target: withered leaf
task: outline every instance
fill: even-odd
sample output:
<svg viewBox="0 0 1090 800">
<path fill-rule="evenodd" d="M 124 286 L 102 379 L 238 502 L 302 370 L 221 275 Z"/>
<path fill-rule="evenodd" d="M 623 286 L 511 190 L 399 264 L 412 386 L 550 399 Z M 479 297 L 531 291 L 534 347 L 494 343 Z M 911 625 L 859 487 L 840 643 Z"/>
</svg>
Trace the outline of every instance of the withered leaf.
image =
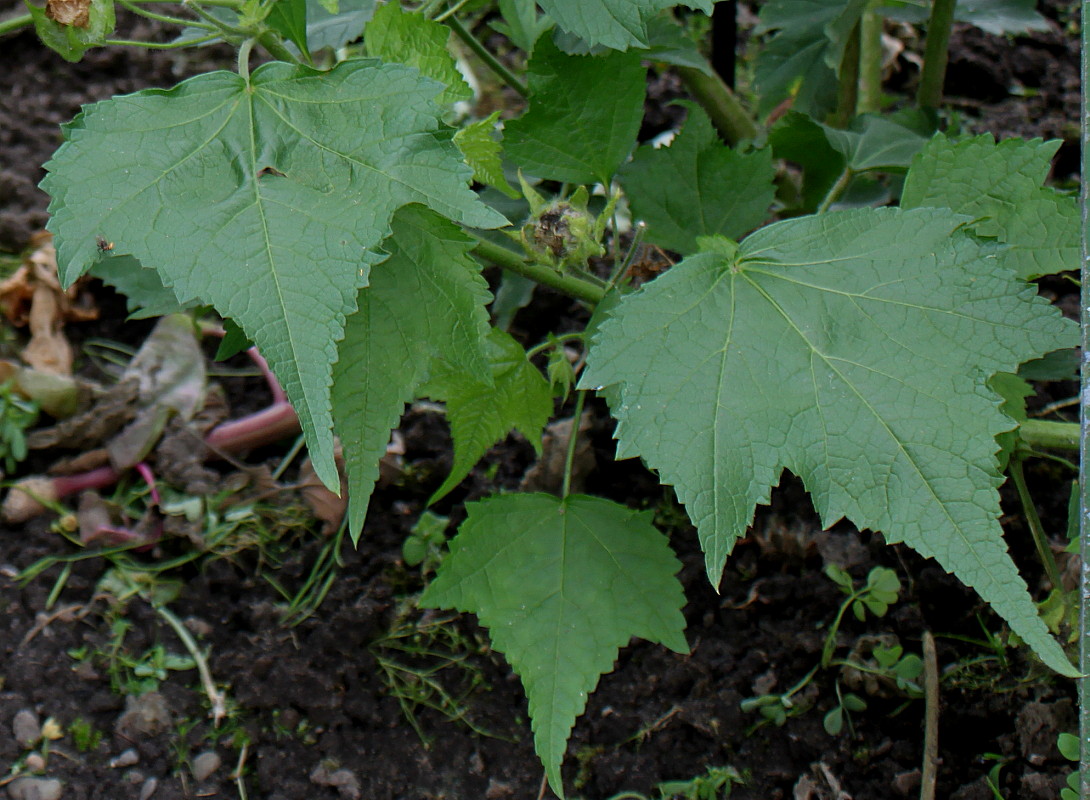
<svg viewBox="0 0 1090 800">
<path fill-rule="evenodd" d="M 82 28 L 87 28 L 89 24 L 89 19 L 91 0 L 47 0 L 46 7 L 46 15 L 51 19 L 60 24 Z"/>
</svg>

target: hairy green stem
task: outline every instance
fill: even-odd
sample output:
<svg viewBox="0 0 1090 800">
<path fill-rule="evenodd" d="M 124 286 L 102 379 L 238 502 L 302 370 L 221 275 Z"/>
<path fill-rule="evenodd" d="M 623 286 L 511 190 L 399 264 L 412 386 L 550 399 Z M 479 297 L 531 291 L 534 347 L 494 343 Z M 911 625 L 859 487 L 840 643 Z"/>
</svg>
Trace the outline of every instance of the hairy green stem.
<svg viewBox="0 0 1090 800">
<path fill-rule="evenodd" d="M 1021 423 L 1018 434 L 1023 443 L 1033 448 L 1045 448 L 1075 451 L 1079 450 L 1080 438 L 1080 429 L 1078 423 L 1030 419 Z"/>
<path fill-rule="evenodd" d="M 569 495 L 574 462 L 574 458 L 586 395 L 586 391 L 577 391 L 570 432 L 568 440 L 561 493 L 561 497 L 565 498 Z"/>
<path fill-rule="evenodd" d="M 286 62 L 290 64 L 299 64 L 303 63 L 294 53 L 285 46 L 279 35 L 272 31 L 265 31 L 258 36 L 257 42 L 275 59 Z"/>
<path fill-rule="evenodd" d="M 201 22 L 172 16 L 150 11 L 126 0 L 116 0 L 116 2 L 131 12 L 146 18 L 170 24 L 182 26 L 190 26 L 212 31 L 219 30 L 210 23 Z"/>
<path fill-rule="evenodd" d="M 548 266 L 529 263 L 513 250 L 478 237 L 474 250 L 481 258 L 509 271 L 523 276 L 593 305 L 600 303 L 605 294 L 605 289 L 590 282 L 572 275 L 563 274 Z"/>
<path fill-rule="evenodd" d="M 252 38 L 247 38 L 241 45 L 238 52 L 237 63 L 237 69 L 238 73 L 244 80 L 249 81 L 249 60 L 253 46 L 256 41 Z"/>
<path fill-rule="evenodd" d="M 948 58 L 948 48 L 957 0 L 933 0 L 930 19 L 928 24 L 923 66 L 916 101 L 918 108 L 936 108 L 941 105 Z"/>
<path fill-rule="evenodd" d="M 829 120 L 829 124 L 837 128 L 846 128 L 856 114 L 859 101 L 861 36 L 861 24 L 857 23 L 849 34 L 842 57 L 838 77 L 838 95 L 837 106 Z"/>
<path fill-rule="evenodd" d="M 733 146 L 743 139 L 754 139 L 758 133 L 758 127 L 744 108 L 734 93 L 718 75 L 710 75 L 694 67 L 677 67 L 676 71 L 687 89 L 697 102 L 707 113 L 713 124 L 726 143 Z"/>
<path fill-rule="evenodd" d="M 0 21 L 0 35 L 18 31 L 33 24 L 33 19 L 30 13 L 13 15 L 1 20 Z"/>
<path fill-rule="evenodd" d="M 816 209 L 815 213 L 820 214 L 826 212 L 837 199 L 841 196 L 855 174 L 850 168 L 845 168 L 834 184 L 830 188 Z"/>
<path fill-rule="evenodd" d="M 459 38 L 497 75 L 513 90 L 523 97 L 528 97 L 529 92 L 525 84 L 520 80 L 487 49 L 462 23 L 456 16 L 451 16 L 446 22 Z"/>
<path fill-rule="evenodd" d="M 221 38 L 220 33 L 215 33 L 200 38 L 176 42 L 160 43 L 132 40 L 110 39 L 104 40 L 103 44 L 107 46 L 124 46 L 141 47 L 149 49 L 179 49 L 199 44 L 216 40 Z"/>
<path fill-rule="evenodd" d="M 859 78 L 859 94 L 857 106 L 857 113 L 876 113 L 881 110 L 882 90 L 883 46 L 882 47 L 883 18 L 877 9 L 878 3 L 871 0 L 861 20 L 860 27 Z"/>
<path fill-rule="evenodd" d="M 1060 573 L 1042 524 L 1026 484 L 1021 458 L 1012 458 L 1008 466 L 1008 470 L 1017 491 L 1030 532 L 1049 581 L 1053 589 L 1062 589 Z"/>
</svg>

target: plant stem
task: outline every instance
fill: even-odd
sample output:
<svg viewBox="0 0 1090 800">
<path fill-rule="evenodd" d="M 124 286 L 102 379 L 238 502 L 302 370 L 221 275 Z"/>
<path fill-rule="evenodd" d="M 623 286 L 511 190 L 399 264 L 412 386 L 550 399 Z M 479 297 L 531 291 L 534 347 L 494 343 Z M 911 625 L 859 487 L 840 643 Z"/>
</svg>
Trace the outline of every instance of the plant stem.
<svg viewBox="0 0 1090 800">
<path fill-rule="evenodd" d="M 1019 437 L 1027 446 L 1074 451 L 1079 450 L 1079 441 L 1080 429 L 1078 423 L 1030 419 L 1021 423 L 1018 432 Z"/>
<path fill-rule="evenodd" d="M 934 638 L 930 631 L 924 630 L 923 637 L 924 696 L 925 705 L 924 752 L 921 781 L 920 800 L 934 800 L 938 761 L 939 695 L 939 673 Z"/>
<path fill-rule="evenodd" d="M 586 395 L 586 391 L 577 391 L 576 400 L 567 447 L 561 493 L 561 497 L 565 498 L 569 495 L 574 458 Z"/>
<path fill-rule="evenodd" d="M 754 139 L 758 134 L 758 127 L 743 107 L 734 93 L 718 75 L 709 75 L 694 67 L 677 67 L 676 70 L 690 94 L 707 113 L 713 124 L 726 143 L 732 146 L 744 139 Z"/>
<path fill-rule="evenodd" d="M 881 111 L 883 52 L 882 42 L 883 26 L 883 18 L 877 9 L 877 3 L 871 0 L 860 21 L 859 84 L 859 96 L 857 106 L 858 113 L 875 113 Z"/>
<path fill-rule="evenodd" d="M 211 706 L 211 714 L 216 728 L 226 715 L 226 696 L 217 689 L 208 666 L 207 661 L 201 652 L 192 636 L 181 621 L 171 612 L 163 606 L 152 604 L 153 608 L 168 624 L 174 631 L 196 664 L 202 685 Z"/>
<path fill-rule="evenodd" d="M 33 19 L 30 13 L 13 15 L 1 20 L 0 21 L 0 35 L 18 31 L 33 24 Z"/>
<path fill-rule="evenodd" d="M 830 207 L 842 194 L 847 187 L 854 174 L 852 170 L 846 167 L 844 170 L 819 204 L 815 212 L 818 214 L 825 213 Z"/>
<path fill-rule="evenodd" d="M 274 59 L 292 64 L 299 64 L 303 63 L 285 46 L 281 38 L 274 31 L 265 31 L 258 36 L 258 42 Z"/>
<path fill-rule="evenodd" d="M 923 66 L 916 101 L 919 108 L 938 108 L 942 101 L 943 89 L 948 59 L 948 47 L 957 0 L 934 0 L 928 25 Z"/>
<path fill-rule="evenodd" d="M 144 17 L 169 24 L 184 26 L 190 26 L 200 28 L 211 31 L 218 31 L 216 27 L 208 23 L 185 19 L 168 15 L 161 14 L 144 9 L 126 0 L 116 0 L 116 2 L 131 12 Z"/>
<path fill-rule="evenodd" d="M 1062 589 L 1059 570 L 1040 519 L 1026 484 L 1021 459 L 1015 457 L 1010 460 L 1008 470 L 1016 489 L 1035 545 L 1049 581 L 1054 589 Z"/>
<path fill-rule="evenodd" d="M 857 23 L 849 34 L 842 57 L 838 77 L 838 97 L 836 110 L 830 117 L 829 124 L 837 128 L 846 128 L 856 114 L 859 98 L 861 40 L 861 24 Z"/>
<path fill-rule="evenodd" d="M 527 262 L 519 254 L 508 248 L 477 237 L 477 243 L 474 249 L 478 256 L 502 268 L 531 279 L 540 284 L 548 286 L 592 305 L 599 303 L 605 295 L 605 289 L 575 276 L 562 274 L 550 267 Z"/>
<path fill-rule="evenodd" d="M 239 75 L 248 83 L 249 79 L 249 60 L 252 49 L 255 42 L 254 38 L 247 38 L 241 45 L 238 52 L 237 63 L 237 70 Z"/>
<path fill-rule="evenodd" d="M 529 93 L 527 87 L 480 42 L 462 23 L 455 15 L 447 19 L 447 24 L 455 33 L 481 60 L 513 90 L 523 97 L 528 97 Z"/>
<path fill-rule="evenodd" d="M 199 44 L 216 40 L 222 38 L 218 32 L 207 36 L 180 42 L 159 43 L 133 40 L 107 39 L 103 41 L 103 45 L 110 46 L 126 46 L 141 47 L 149 49 L 179 49 Z"/>
</svg>

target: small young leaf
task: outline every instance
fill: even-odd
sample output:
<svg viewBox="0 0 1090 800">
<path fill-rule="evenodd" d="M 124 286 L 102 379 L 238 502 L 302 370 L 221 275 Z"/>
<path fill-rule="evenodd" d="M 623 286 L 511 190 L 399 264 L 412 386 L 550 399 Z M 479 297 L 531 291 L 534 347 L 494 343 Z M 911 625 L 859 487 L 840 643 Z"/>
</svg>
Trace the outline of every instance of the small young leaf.
<svg viewBox="0 0 1090 800">
<path fill-rule="evenodd" d="M 647 236 L 650 241 L 683 254 L 696 253 L 698 236 L 720 235 L 736 239 L 764 221 L 774 196 L 775 171 L 769 148 L 743 154 L 728 147 L 719 140 L 706 113 L 694 104 L 686 104 L 689 109 L 688 119 L 669 147 L 658 149 L 643 145 L 621 172 L 620 181 L 628 197 L 634 216 L 648 223 Z"/>
<path fill-rule="evenodd" d="M 1080 757 L 1080 745 L 1078 736 L 1070 733 L 1059 733 L 1057 743 L 1059 751 L 1064 758 L 1071 761 L 1079 761 Z"/>
<path fill-rule="evenodd" d="M 584 184 L 599 182 L 607 184 L 634 145 L 642 117 L 645 91 L 645 72 L 638 53 L 611 53 L 599 56 L 569 56 L 564 54 L 545 36 L 538 43 L 527 67 L 531 106 L 525 114 L 504 124 L 504 143 L 508 157 L 526 171 L 541 178 Z"/>
<path fill-rule="evenodd" d="M 474 243 L 455 225 L 418 205 L 402 208 L 393 219 L 391 237 L 382 245 L 391 253 L 388 259 L 372 268 L 371 285 L 359 292 L 357 312 L 348 318 L 334 371 L 332 398 L 336 430 L 342 442 L 349 486 L 349 522 L 351 536 L 359 536 L 382 455 L 407 401 L 411 401 L 434 364 L 458 374 L 488 375 L 489 363 L 481 344 L 488 330 L 486 305 L 491 298 L 477 262 L 467 254 Z"/>
<path fill-rule="evenodd" d="M 425 76 L 439 81 L 446 87 L 436 100 L 441 103 L 451 103 L 471 97 L 472 91 L 458 70 L 454 59 L 447 47 L 451 32 L 447 26 L 428 19 L 421 13 L 404 12 L 399 2 L 389 2 L 379 7 L 368 24 L 364 35 L 369 54 L 390 62 L 405 64 L 416 68 Z"/>
<path fill-rule="evenodd" d="M 619 384 L 621 401 L 613 405 L 621 458 L 639 455 L 675 490 L 697 526 L 712 583 L 718 583 L 726 556 L 786 467 L 803 480 L 825 525 L 844 517 L 933 558 L 978 592 L 1049 665 L 1065 675 L 1075 671 L 1049 634 L 1007 551 L 1000 526 L 994 437 L 1011 425 L 984 384 L 992 374 L 1071 342 L 1075 328 L 994 260 L 991 248 L 963 230 L 964 218 L 942 209 L 885 209 L 835 212 L 774 223 L 743 240 L 734 260 L 712 252 L 691 257 L 621 301 L 597 334 L 580 385 L 587 389 Z"/>
<path fill-rule="evenodd" d="M 215 361 L 223 361 L 244 350 L 251 348 L 253 344 L 239 325 L 231 319 L 226 319 L 224 323 L 224 335 L 217 350 L 215 357 Z"/>
<path fill-rule="evenodd" d="M 222 70 L 193 78 L 168 91 L 148 90 L 90 105 L 64 129 L 67 140 L 48 164 L 43 188 L 52 195 L 50 229 L 55 233 L 62 280 L 68 285 L 99 259 L 97 236 L 115 243 L 115 250 L 153 266 L 182 303 L 198 298 L 239 323 L 253 339 L 279 379 L 299 417 L 318 476 L 328 487 L 340 485 L 334 463 L 330 395 L 331 367 L 347 316 L 355 310 L 357 291 L 368 282 L 364 254 L 386 236 L 395 209 L 419 202 L 475 228 L 507 225 L 503 216 L 484 206 L 466 184 L 471 174 L 447 135 L 438 130 L 440 109 L 431 99 L 441 87 L 410 68 L 368 60 L 342 62 L 326 73 L 273 61 L 256 68 L 248 79 Z M 290 130 L 296 145 L 283 147 L 285 130 Z"/>
<path fill-rule="evenodd" d="M 493 136 L 500 111 L 496 111 L 488 117 L 461 128 L 454 134 L 454 141 L 463 155 L 467 164 L 473 168 L 475 181 L 495 188 L 512 198 L 517 198 L 521 196 L 509 183 L 503 173 L 500 144 Z"/>
<path fill-rule="evenodd" d="M 826 732 L 831 736 L 836 736 L 840 734 L 843 728 L 844 709 L 841 705 L 837 705 L 824 716 L 823 721 L 823 726 Z"/>
<path fill-rule="evenodd" d="M 843 694 L 842 703 L 843 707 L 848 711 L 859 712 L 866 710 L 867 706 L 866 702 L 857 695 L 850 693 Z"/>
<path fill-rule="evenodd" d="M 68 17 L 54 18 L 47 10 L 27 2 L 26 6 L 32 18 L 36 33 L 44 44 L 70 62 L 78 62 L 86 51 L 93 47 L 102 46 L 115 27 L 114 0 L 85 0 L 85 2 L 67 4 L 74 8 L 73 14 Z"/>
<path fill-rule="evenodd" d="M 553 21 L 546 15 L 538 15 L 535 0 L 498 0 L 498 5 L 504 21 L 490 24 L 495 30 L 508 38 L 520 49 L 528 53 L 532 52 L 539 37 L 553 25 Z"/>
<path fill-rule="evenodd" d="M 562 499 L 544 494 L 495 496 L 466 506 L 468 515 L 437 575 L 421 597 L 421 605 L 476 613 L 482 625 L 488 628 L 494 648 L 504 654 L 513 669 L 521 678 L 528 698 L 536 749 L 554 791 L 563 798 L 560 768 L 571 729 L 602 674 L 611 670 L 620 648 L 635 635 L 662 644 L 679 653 L 688 653 L 681 610 L 685 598 L 675 575 L 681 567 L 663 535 L 651 525 L 651 512 L 639 512 L 600 498 L 576 495 Z"/>
<path fill-rule="evenodd" d="M 272 28 L 298 47 L 306 57 L 310 58 L 308 43 L 307 16 L 307 0 L 276 0 L 266 18 L 266 23 Z"/>
<path fill-rule="evenodd" d="M 777 31 L 757 57 L 755 77 L 759 95 L 758 113 L 764 116 L 789 97 L 793 97 L 792 109 L 821 118 L 835 103 L 837 86 L 836 78 L 849 36 L 868 5 L 867 0 L 771 0 L 762 6 L 756 33 Z"/>
<path fill-rule="evenodd" d="M 983 236 L 994 237 L 1009 246 L 996 255 L 1000 261 L 1024 280 L 1061 271 L 1079 269 L 1080 225 L 1077 199 L 1042 186 L 1050 168 L 1051 160 L 1062 142 L 1054 141 L 1008 139 L 997 143 L 990 134 L 984 134 L 955 144 L 939 133 L 915 159 L 906 179 L 901 201 L 903 208 L 944 207 L 978 219 L 973 228 Z"/>
<path fill-rule="evenodd" d="M 522 347 L 507 333 L 493 328 L 484 343 L 488 366 L 485 378 L 479 371 L 437 367 L 428 382 L 419 390 L 421 395 L 445 402 L 454 442 L 454 460 L 450 474 L 428 501 L 429 506 L 438 501 L 461 481 L 488 449 L 513 429 L 520 430 L 540 454 L 542 429 L 553 411 L 552 397 L 549 384 L 528 360 Z"/>
</svg>

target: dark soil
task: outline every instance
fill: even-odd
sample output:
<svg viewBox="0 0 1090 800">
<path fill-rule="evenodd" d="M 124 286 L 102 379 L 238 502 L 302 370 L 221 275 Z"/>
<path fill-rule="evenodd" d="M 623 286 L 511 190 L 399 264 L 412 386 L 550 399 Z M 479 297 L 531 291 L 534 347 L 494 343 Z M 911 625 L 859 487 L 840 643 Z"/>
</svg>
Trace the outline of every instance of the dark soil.
<svg viewBox="0 0 1090 800">
<path fill-rule="evenodd" d="M 318 612 L 294 626 L 284 624 L 286 603 L 265 575 L 291 593 L 302 587 L 330 541 L 317 532 L 282 532 L 283 542 L 201 559 L 162 576 L 177 581 L 180 593 L 168 606 L 199 639 L 216 682 L 227 687 L 230 715 L 216 728 L 195 671 L 170 671 L 157 692 L 136 700 L 110 681 L 111 620 L 129 620 L 121 651 L 137 658 L 159 643 L 170 653 L 185 654 L 178 636 L 150 606 L 137 598 L 115 612 L 95 591 L 109 563 L 98 557 L 74 562 L 62 585 L 60 565 L 23 585 L 14 576 L 42 558 L 78 552 L 42 521 L 4 532 L 0 540 L 0 779 L 31 752 L 12 735 L 16 720 L 55 718 L 66 735 L 41 747 L 46 777 L 64 781 L 64 800 L 204 797 L 500 800 L 543 797 L 521 687 L 471 618 L 449 619 L 409 605 L 422 579 L 400 561 L 401 545 L 449 463 L 449 437 L 442 417 L 422 405 L 407 412 L 401 427 L 405 448 L 401 476 L 377 491 L 360 545 L 340 547 L 342 562 Z M 932 563 L 843 524 L 823 533 L 802 487 L 788 475 L 732 557 L 718 594 L 708 584 L 695 535 L 672 499 L 638 463 L 611 461 L 611 431 L 604 409 L 595 407 L 592 437 L 598 469 L 588 477 L 587 491 L 655 511 L 683 563 L 690 656 L 638 641 L 622 651 L 615 671 L 603 678 L 573 733 L 564 772 L 571 795 L 602 799 L 627 790 L 654 796 L 657 782 L 695 777 L 712 767 L 734 766 L 748 778 L 731 796 L 744 799 L 918 797 L 924 705 L 883 684 L 854 684 L 857 677 L 826 670 L 795 697 L 797 713 L 779 727 L 739 708 L 743 698 L 786 691 L 818 664 L 826 630 L 843 597 L 821 569 L 834 562 L 861 580 L 877 564 L 896 570 L 906 590 L 885 618 L 860 623 L 848 614 L 838 639 L 842 656 L 877 636 L 919 654 L 924 630 L 936 632 L 942 688 L 938 798 L 994 798 L 988 779 L 1008 798 L 1057 798 L 1068 767 L 1055 749 L 1056 734 L 1075 727 L 1073 686 L 1036 666 L 1021 649 L 966 643 L 1003 630 L 977 599 Z M 87 102 L 148 86 L 166 86 L 203 69 L 231 63 L 231 53 L 210 50 L 176 55 L 135 50 L 92 52 L 82 64 L 68 65 L 25 33 L 0 39 L 0 249 L 18 250 L 46 219 L 40 167 L 60 140 L 58 127 Z M 948 88 L 973 127 L 1006 135 L 1072 138 L 1078 114 L 1077 41 L 1063 9 L 1051 9 L 1053 32 L 1009 40 L 958 28 Z M 463 501 L 517 486 L 534 457 L 527 442 L 513 438 L 498 446 L 438 511 L 460 521 Z M 460 721 L 419 705 L 414 731 L 380 662 L 395 657 L 420 670 L 445 665 L 437 680 L 456 699 Z M 1049 531 L 1065 530 L 1068 475 L 1048 465 L 1031 465 L 1030 474 Z M 837 681 L 869 704 L 838 737 L 826 734 L 821 720 L 836 704 Z M 1015 498 L 1006 498 L 1012 551 L 1033 587 L 1040 576 Z M 531 338 L 579 309 L 554 294 L 540 311 L 519 314 L 516 327 Z M 447 659 L 410 656 L 393 648 L 390 636 L 408 630 L 411 643 L 449 654 Z M 170 542 L 133 560 L 151 567 L 184 550 Z M 102 335 L 138 342 L 121 323 L 121 312 L 102 324 Z M 80 720 L 102 734 L 98 742 L 76 739 Z M 1069 147 L 1057 172 L 1068 176 L 1079 158 Z M 228 394 L 238 405 L 250 391 L 227 380 Z M 209 751 L 222 762 L 199 781 L 194 775 L 209 763 Z M 678 86 L 666 80 L 662 96 L 672 97 Z M 1012 85 L 1034 90 L 1012 98 Z"/>
</svg>

